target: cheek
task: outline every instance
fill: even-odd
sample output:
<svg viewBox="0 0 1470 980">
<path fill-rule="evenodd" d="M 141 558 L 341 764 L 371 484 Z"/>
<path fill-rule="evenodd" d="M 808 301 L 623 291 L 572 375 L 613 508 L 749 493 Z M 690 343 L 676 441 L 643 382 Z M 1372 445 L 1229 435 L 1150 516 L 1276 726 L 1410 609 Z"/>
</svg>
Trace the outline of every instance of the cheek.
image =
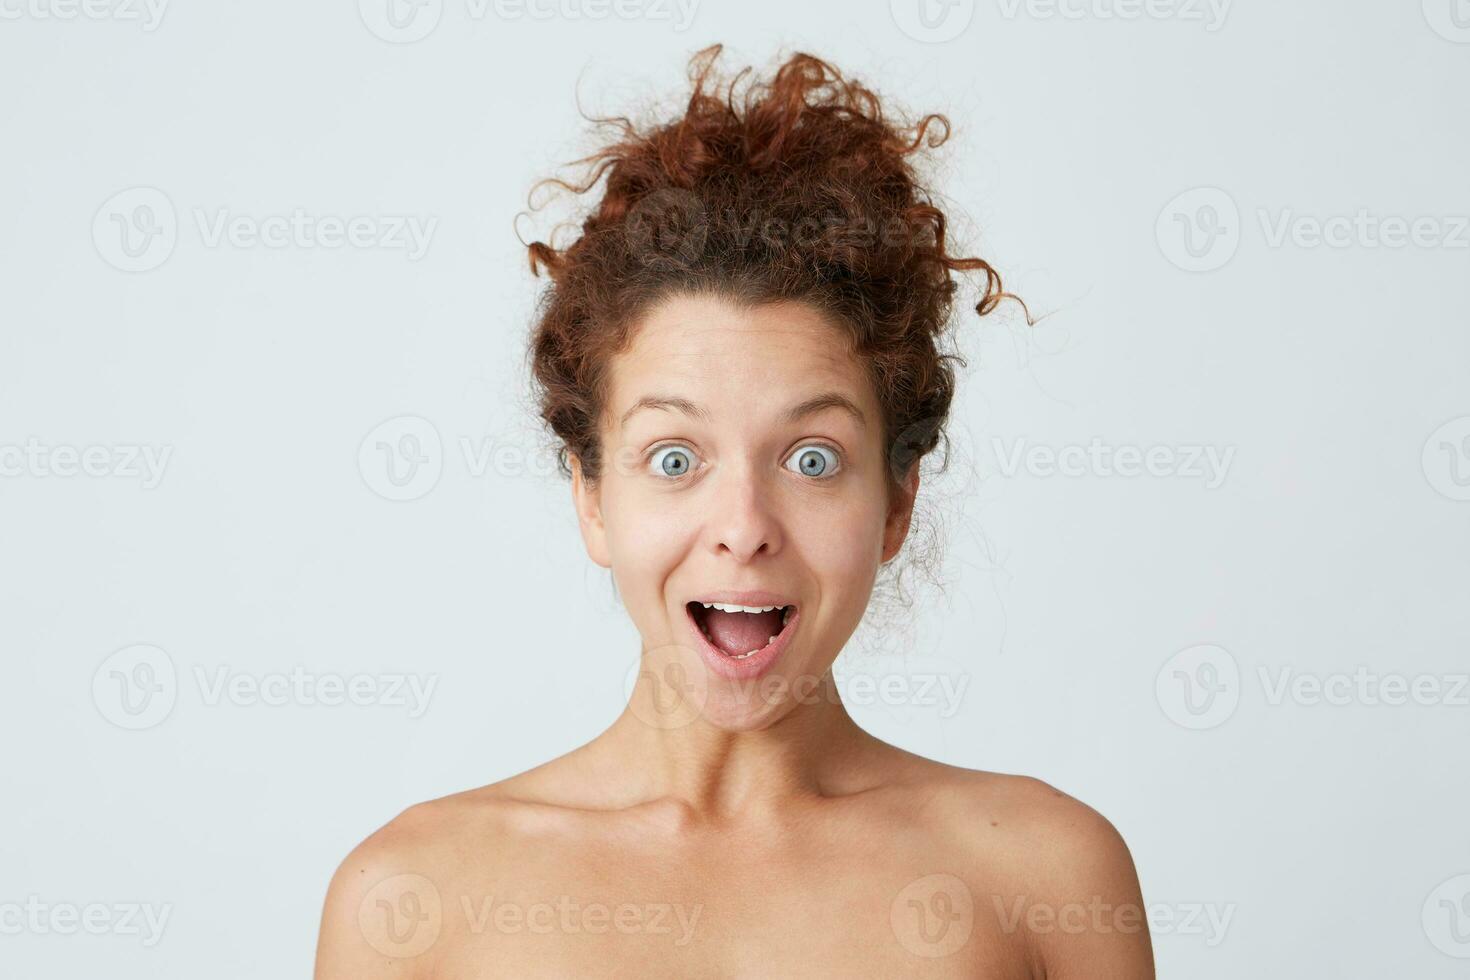
<svg viewBox="0 0 1470 980">
<path fill-rule="evenodd" d="M 844 596 L 849 596 L 855 601 L 866 601 L 866 588 L 871 585 L 881 559 L 884 513 L 871 496 L 862 496 L 847 500 L 833 500 L 832 505 L 804 514 L 791 533 L 799 536 L 801 553 L 815 574 L 824 580 L 829 597 L 832 589 L 841 589 Z"/>
<path fill-rule="evenodd" d="M 673 507 L 656 495 L 630 493 L 610 485 L 604 495 L 602 514 L 611 566 L 620 593 L 631 610 L 645 602 L 662 603 L 661 590 L 666 579 L 689 552 L 697 529 L 687 508 Z"/>
<path fill-rule="evenodd" d="M 609 485 L 604 495 L 602 515 L 610 549 L 615 557 L 624 557 L 631 563 L 643 563 L 656 560 L 659 555 L 686 547 L 690 537 L 697 533 L 697 509 L 672 497 L 620 483 Z"/>
</svg>

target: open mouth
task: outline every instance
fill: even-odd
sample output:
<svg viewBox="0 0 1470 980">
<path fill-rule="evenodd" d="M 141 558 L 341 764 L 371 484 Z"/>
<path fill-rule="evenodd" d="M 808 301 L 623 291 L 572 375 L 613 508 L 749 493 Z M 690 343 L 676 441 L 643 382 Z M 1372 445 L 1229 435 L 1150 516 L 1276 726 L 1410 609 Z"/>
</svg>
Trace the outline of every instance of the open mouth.
<svg viewBox="0 0 1470 980">
<path fill-rule="evenodd" d="M 794 604 L 782 605 L 750 606 L 694 600 L 686 603 L 686 611 L 693 622 L 714 649 L 731 660 L 744 660 L 754 656 L 778 642 L 789 626 L 796 609 Z"/>
</svg>

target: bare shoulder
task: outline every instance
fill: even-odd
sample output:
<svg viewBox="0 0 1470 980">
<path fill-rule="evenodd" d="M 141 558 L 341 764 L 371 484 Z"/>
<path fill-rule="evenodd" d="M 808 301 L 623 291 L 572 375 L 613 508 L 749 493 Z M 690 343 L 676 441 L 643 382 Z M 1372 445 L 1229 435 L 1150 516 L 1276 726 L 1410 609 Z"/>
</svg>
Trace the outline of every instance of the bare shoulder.
<svg viewBox="0 0 1470 980">
<path fill-rule="evenodd" d="M 944 848 L 954 854 L 953 866 L 966 869 L 976 917 L 1012 936 L 1022 936 L 1037 973 L 1054 980 L 1071 977 L 1147 980 L 1154 977 L 1151 947 L 1138 877 L 1130 850 L 1115 825 L 1089 805 L 1037 778 L 957 768 L 932 762 L 915 770 L 926 787 L 922 795 Z"/>
<path fill-rule="evenodd" d="M 315 980 L 372 980 L 383 976 L 406 980 L 432 974 L 432 953 L 444 916 L 443 902 L 459 888 L 464 880 L 495 866 L 498 855 L 512 849 L 518 802 L 502 783 L 411 805 L 350 850 L 332 875 L 324 904 L 316 958 Z"/>
<path fill-rule="evenodd" d="M 965 775 L 954 780 L 949 807 L 958 821 L 981 819 L 982 839 L 1019 872 L 1037 882 L 1103 878 L 1133 873 L 1131 855 L 1120 833 L 1107 818 L 1087 804 L 1041 780 L 1026 776 L 964 770 Z"/>
</svg>

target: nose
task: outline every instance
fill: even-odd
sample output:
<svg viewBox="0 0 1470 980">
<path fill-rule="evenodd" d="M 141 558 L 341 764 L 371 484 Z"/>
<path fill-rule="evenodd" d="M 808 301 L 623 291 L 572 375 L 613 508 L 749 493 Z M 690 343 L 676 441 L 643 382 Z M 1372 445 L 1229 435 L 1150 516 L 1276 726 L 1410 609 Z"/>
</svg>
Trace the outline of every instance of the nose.
<svg viewBox="0 0 1470 980">
<path fill-rule="evenodd" d="M 780 550 L 782 542 L 780 515 L 774 497 L 774 488 L 746 462 L 723 465 L 715 475 L 716 489 L 707 525 L 708 538 L 714 551 L 731 556 L 741 563 L 749 562 L 760 554 L 772 555 Z"/>
</svg>

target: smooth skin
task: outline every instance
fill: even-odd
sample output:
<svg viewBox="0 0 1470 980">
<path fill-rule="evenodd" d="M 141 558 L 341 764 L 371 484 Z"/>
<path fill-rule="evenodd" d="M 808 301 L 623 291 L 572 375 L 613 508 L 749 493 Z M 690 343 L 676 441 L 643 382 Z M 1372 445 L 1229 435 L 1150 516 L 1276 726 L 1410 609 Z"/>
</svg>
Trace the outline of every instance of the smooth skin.
<svg viewBox="0 0 1470 980">
<path fill-rule="evenodd" d="M 880 566 L 898 553 L 908 531 L 919 471 L 912 468 L 897 500 L 887 499 L 880 409 L 869 381 L 838 331 L 807 305 L 787 302 L 747 310 L 716 296 L 674 296 L 650 312 L 614 363 L 602 436 L 604 472 L 593 486 L 573 458 L 572 496 L 588 555 L 610 572 L 643 640 L 644 672 L 626 709 L 600 736 L 567 754 L 507 780 L 411 807 L 357 846 L 336 870 L 326 898 L 316 963 L 316 980 L 593 976 L 734 978 L 896 976 L 1147 980 L 1155 974 L 1137 875 L 1123 838 L 1099 813 L 1038 780 L 944 765 L 890 746 L 859 729 L 841 703 L 829 669 L 862 617 Z M 795 598 L 802 617 L 791 644 L 760 685 L 727 680 L 706 669 L 689 637 L 683 602 L 716 589 L 766 589 Z M 814 446 L 825 447 L 823 475 L 810 476 L 799 461 Z M 830 394 L 825 407 L 792 420 L 791 407 Z M 672 450 L 687 464 L 677 477 L 663 465 Z"/>
</svg>

